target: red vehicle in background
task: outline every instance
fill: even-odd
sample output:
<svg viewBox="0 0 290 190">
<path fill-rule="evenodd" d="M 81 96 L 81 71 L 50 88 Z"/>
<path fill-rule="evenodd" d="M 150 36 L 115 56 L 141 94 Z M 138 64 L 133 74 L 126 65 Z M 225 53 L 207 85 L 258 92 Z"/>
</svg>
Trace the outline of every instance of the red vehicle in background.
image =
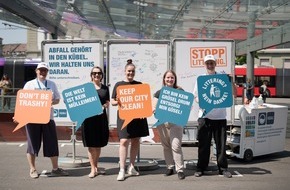
<svg viewBox="0 0 290 190">
<path fill-rule="evenodd" d="M 265 80 L 267 83 L 267 88 L 269 96 L 270 97 L 276 97 L 277 94 L 276 83 L 277 69 L 274 67 L 268 67 L 264 66 L 262 67 L 255 67 L 254 70 L 254 80 L 251 82 L 255 85 L 254 90 L 254 95 L 257 96 L 260 94 L 259 91 L 260 86 L 262 85 Z M 244 89 L 246 81 L 246 76 L 247 70 L 246 66 L 237 66 L 239 65 L 235 66 L 235 80 L 237 87 L 237 96 L 241 97 L 244 91 Z"/>
</svg>

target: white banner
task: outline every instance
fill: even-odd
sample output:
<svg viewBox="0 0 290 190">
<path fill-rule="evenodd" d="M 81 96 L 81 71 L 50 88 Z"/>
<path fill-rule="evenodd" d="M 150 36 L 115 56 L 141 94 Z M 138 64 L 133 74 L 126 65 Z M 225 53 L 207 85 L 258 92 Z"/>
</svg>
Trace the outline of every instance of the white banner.
<svg viewBox="0 0 290 190">
<path fill-rule="evenodd" d="M 95 66 L 99 66 L 103 69 L 103 47 L 101 41 L 78 41 L 65 40 L 61 41 L 43 41 L 42 44 L 43 61 L 49 64 L 49 73 L 47 79 L 54 81 L 56 84 L 61 95 L 63 90 L 86 83 L 91 81 L 90 74 L 91 69 Z M 62 96 L 59 105 L 54 106 L 54 117 L 56 122 L 71 122 L 63 100 Z"/>
<path fill-rule="evenodd" d="M 173 55 L 174 62 L 173 64 L 177 75 L 178 83 L 185 91 L 192 92 L 194 88 L 197 77 L 204 74 L 206 70 L 204 66 L 204 59 L 205 55 L 211 54 L 215 57 L 217 64 L 216 71 L 221 73 L 232 74 L 234 77 L 234 69 L 235 61 L 234 63 L 235 54 L 234 56 L 235 45 L 233 40 L 208 40 L 196 39 L 192 40 L 186 39 L 174 39 L 173 42 L 173 47 L 174 57 Z M 188 123 L 192 124 L 196 124 L 198 116 L 198 104 L 194 101 L 192 110 L 189 118 Z M 232 122 L 233 116 L 232 118 L 233 108 L 227 108 L 227 119 L 229 123 Z"/>
</svg>

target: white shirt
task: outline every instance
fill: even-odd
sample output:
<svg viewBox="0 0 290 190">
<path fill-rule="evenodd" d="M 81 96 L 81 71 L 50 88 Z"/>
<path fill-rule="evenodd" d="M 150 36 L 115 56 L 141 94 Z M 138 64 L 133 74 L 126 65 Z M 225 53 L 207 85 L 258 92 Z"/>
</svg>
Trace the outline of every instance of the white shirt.
<svg viewBox="0 0 290 190">
<path fill-rule="evenodd" d="M 60 99 L 60 95 L 56 85 L 53 81 L 47 80 L 46 80 L 42 82 L 36 79 L 34 79 L 29 81 L 24 85 L 23 89 L 28 90 L 48 90 L 52 91 L 52 100 L 55 100 Z M 53 108 L 51 105 L 50 119 L 52 120 L 53 118 Z"/>
</svg>

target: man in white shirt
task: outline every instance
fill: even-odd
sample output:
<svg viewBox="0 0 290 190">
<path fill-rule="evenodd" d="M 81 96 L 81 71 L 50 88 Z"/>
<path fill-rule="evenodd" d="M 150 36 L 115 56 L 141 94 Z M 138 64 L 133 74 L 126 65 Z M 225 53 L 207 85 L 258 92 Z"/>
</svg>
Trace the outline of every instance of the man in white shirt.
<svg viewBox="0 0 290 190">
<path fill-rule="evenodd" d="M 204 113 L 204 111 L 200 109 L 198 123 L 199 123 L 198 130 L 198 158 L 197 169 L 194 175 L 197 177 L 204 175 L 204 172 L 207 168 L 209 163 L 211 142 L 213 137 L 216 145 L 216 149 L 217 163 L 219 171 L 219 174 L 223 175 L 224 177 L 231 178 L 232 174 L 228 170 L 228 164 L 226 154 L 226 129 L 227 125 L 226 114 L 226 108 L 215 108 L 208 113 Z M 214 55 L 206 55 L 204 58 L 204 63 L 206 70 L 205 75 L 212 75 L 216 74 L 215 68 L 216 66 L 216 61 Z M 194 90 L 194 96 L 197 103 L 199 102 L 198 97 L 198 87 L 197 81 Z"/>
<path fill-rule="evenodd" d="M 43 138 L 43 151 L 44 157 L 48 157 L 51 159 L 52 167 L 51 176 L 66 176 L 69 174 L 62 169 L 58 167 L 58 159 L 59 153 L 58 146 L 58 142 L 55 123 L 53 119 L 53 108 L 51 105 L 50 121 L 46 124 L 32 124 L 30 123 L 26 125 L 27 141 L 28 146 L 27 149 L 27 156 L 28 162 L 30 166 L 30 178 L 38 178 L 39 176 L 36 169 L 35 163 L 36 155 L 37 157 L 41 146 L 41 141 Z M 46 79 L 49 69 L 47 64 L 42 62 L 37 65 L 36 71 L 36 78 L 26 83 L 23 89 L 32 90 L 52 90 L 52 105 L 58 104 L 60 100 L 60 95 L 56 86 L 54 82 Z"/>
</svg>

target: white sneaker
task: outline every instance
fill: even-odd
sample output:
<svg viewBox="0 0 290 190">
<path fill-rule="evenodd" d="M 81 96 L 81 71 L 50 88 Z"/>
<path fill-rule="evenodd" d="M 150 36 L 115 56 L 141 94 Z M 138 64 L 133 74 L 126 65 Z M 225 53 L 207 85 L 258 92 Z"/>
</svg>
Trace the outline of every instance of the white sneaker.
<svg viewBox="0 0 290 190">
<path fill-rule="evenodd" d="M 124 181 L 125 179 L 125 172 L 124 171 L 120 171 L 117 177 L 117 181 Z"/>
<path fill-rule="evenodd" d="M 131 176 L 139 176 L 140 175 L 139 172 L 136 171 L 134 167 L 129 167 L 127 171 L 127 173 Z"/>
</svg>

